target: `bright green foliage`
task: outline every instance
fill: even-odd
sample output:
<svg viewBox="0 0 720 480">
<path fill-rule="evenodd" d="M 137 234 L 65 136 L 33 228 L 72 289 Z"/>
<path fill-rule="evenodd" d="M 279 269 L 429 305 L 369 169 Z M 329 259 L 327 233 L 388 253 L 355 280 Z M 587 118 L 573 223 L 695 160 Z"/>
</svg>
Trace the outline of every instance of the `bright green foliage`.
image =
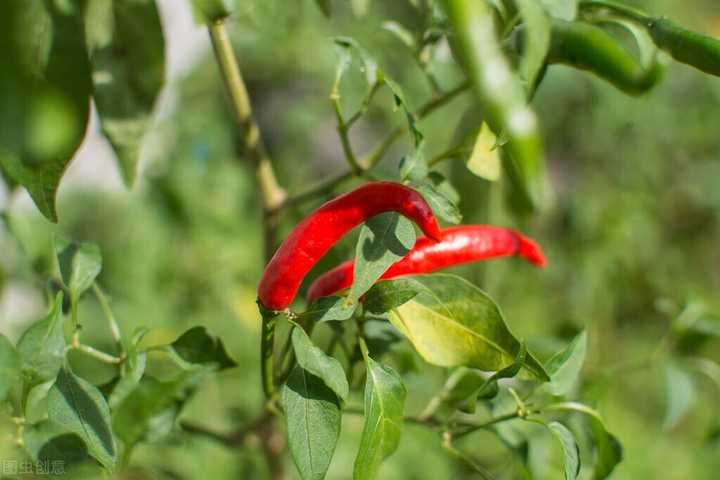
<svg viewBox="0 0 720 480">
<path fill-rule="evenodd" d="M 65 357 L 65 342 L 63 326 L 63 318 L 61 309 L 63 300 L 63 293 L 58 293 L 50 311 L 44 319 L 28 328 L 18 341 L 17 349 L 20 356 L 23 373 L 25 374 L 33 385 L 54 379 L 60 370 Z"/>
</svg>

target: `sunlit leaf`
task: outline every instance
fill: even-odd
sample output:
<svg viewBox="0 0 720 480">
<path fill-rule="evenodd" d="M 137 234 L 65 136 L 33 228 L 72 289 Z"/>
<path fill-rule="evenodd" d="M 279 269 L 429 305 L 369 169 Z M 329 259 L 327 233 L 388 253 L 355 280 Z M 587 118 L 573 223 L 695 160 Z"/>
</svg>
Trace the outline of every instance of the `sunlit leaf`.
<svg viewBox="0 0 720 480">
<path fill-rule="evenodd" d="M 76 376 L 68 370 L 63 368 L 59 372 L 56 382 L 50 390 L 48 397 L 48 413 L 50 421 L 79 436 L 85 443 L 90 454 L 109 470 L 113 471 L 117 458 L 115 442 L 111 428 L 110 411 L 105 399 L 97 388 L 88 382 Z"/>
<path fill-rule="evenodd" d="M 298 364 L 309 373 L 323 380 L 326 386 L 330 388 L 341 400 L 346 401 L 349 391 L 349 387 L 345 373 L 342 366 L 339 361 L 328 355 L 319 348 L 314 345 L 305 331 L 299 327 L 295 327 L 292 333 L 292 341 L 293 347 Z"/>
<path fill-rule="evenodd" d="M 416 238 L 414 226 L 410 220 L 395 212 L 386 212 L 368 219 L 362 227 L 356 248 L 353 283 L 347 298 L 355 302 L 386 272 L 388 268 L 408 254 L 415 242 Z"/>
<path fill-rule="evenodd" d="M 371 357 L 365 357 L 367 373 L 364 397 L 364 410 L 365 420 L 359 450 L 355 460 L 353 478 L 357 480 L 370 480 L 375 478 L 383 460 L 393 453 L 397 448 L 399 444 L 403 421 L 403 414 L 406 391 L 401 378 L 393 369 L 375 362 Z"/>
<path fill-rule="evenodd" d="M 448 367 L 463 366 L 489 371 L 501 370 L 514 362 L 521 345 L 508 328 L 502 314 L 494 301 L 478 288 L 460 277 L 446 274 L 432 274 L 403 279 L 399 286 L 403 290 L 407 290 L 409 284 L 420 293 L 391 312 L 390 320 L 411 342 L 422 357 L 431 364 Z M 548 378 L 542 366 L 528 352 L 524 368 L 538 378 L 544 380 Z M 391 291 L 394 280 L 386 289 Z"/>
<path fill-rule="evenodd" d="M 302 480 L 322 480 L 325 476 L 334 452 L 341 428 L 341 417 L 339 401 L 334 392 L 319 378 L 311 374 L 299 366 L 295 366 L 282 390 L 282 404 L 285 414 L 289 449 Z"/>
<path fill-rule="evenodd" d="M 499 151 L 496 146 L 497 142 L 497 138 L 486 123 L 483 123 L 475 141 L 472 152 L 467 161 L 467 167 L 471 172 L 481 178 L 491 181 L 496 181 L 500 178 L 501 172 L 501 163 Z"/>
</svg>

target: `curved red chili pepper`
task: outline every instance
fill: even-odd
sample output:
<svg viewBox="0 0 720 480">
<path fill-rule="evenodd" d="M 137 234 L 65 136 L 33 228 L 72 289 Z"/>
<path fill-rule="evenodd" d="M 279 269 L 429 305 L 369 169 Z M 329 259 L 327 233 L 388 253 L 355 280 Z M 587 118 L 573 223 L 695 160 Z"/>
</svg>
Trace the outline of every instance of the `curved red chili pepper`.
<svg viewBox="0 0 720 480">
<path fill-rule="evenodd" d="M 258 296 L 261 303 L 266 309 L 278 311 L 287 308 L 293 301 L 303 279 L 322 256 L 347 232 L 371 217 L 387 211 L 396 211 L 414 221 L 428 237 L 439 238 L 440 230 L 430 207 L 418 192 L 399 183 L 387 182 L 371 182 L 353 191 L 340 196 L 324 204 L 297 225 L 276 252 L 266 268 L 259 284 Z"/>
<path fill-rule="evenodd" d="M 422 237 L 417 240 L 414 246 L 406 256 L 394 264 L 382 275 L 381 279 L 389 279 L 401 276 L 428 273 L 453 266 L 487 259 L 511 256 L 520 256 L 540 267 L 545 266 L 546 260 L 541 248 L 536 242 L 513 230 L 500 227 L 481 225 L 472 225 L 447 228 L 441 231 L 441 240 L 438 242 Z M 354 275 L 354 260 L 348 260 L 317 278 L 311 285 L 308 291 L 308 301 L 312 302 L 317 298 L 332 295 L 351 286 Z"/>
</svg>

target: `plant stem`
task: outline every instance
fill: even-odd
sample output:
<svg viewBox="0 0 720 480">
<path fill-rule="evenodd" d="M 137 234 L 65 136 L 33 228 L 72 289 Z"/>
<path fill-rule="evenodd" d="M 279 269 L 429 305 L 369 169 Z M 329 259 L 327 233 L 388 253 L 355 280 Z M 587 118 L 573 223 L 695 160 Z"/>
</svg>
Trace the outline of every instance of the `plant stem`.
<svg viewBox="0 0 720 480">
<path fill-rule="evenodd" d="M 625 5 L 615 3 L 615 2 L 603 0 L 584 0 L 579 3 L 580 8 L 603 9 L 609 10 L 618 15 L 639 23 L 646 26 L 650 21 L 650 17 L 639 10 Z"/>
<path fill-rule="evenodd" d="M 359 165 L 352 148 L 348 133 L 350 125 L 346 124 L 341 109 L 339 94 L 334 91 L 330 96 L 337 122 L 337 129 L 345 156 L 349 164 L 351 172 L 355 175 L 359 176 L 362 175 L 362 167 Z"/>
<path fill-rule="evenodd" d="M 71 310 L 71 322 L 73 326 L 73 334 L 71 344 L 72 348 L 78 348 L 80 345 L 80 335 L 81 325 L 79 324 L 78 313 L 78 302 L 77 295 L 71 292 L 70 296 Z"/>
<path fill-rule="evenodd" d="M 124 357 L 117 357 L 106 353 L 84 344 L 78 344 L 77 346 L 73 345 L 66 347 L 66 351 L 71 350 L 77 350 L 82 352 L 104 363 L 115 365 L 121 364 L 124 361 Z"/>
<path fill-rule="evenodd" d="M 520 418 L 520 412 L 518 411 L 492 418 L 484 422 L 479 424 L 467 425 L 461 430 L 453 432 L 453 438 L 459 438 L 476 431 L 482 429 L 486 429 L 494 425 L 499 423 L 517 418 Z"/>
<path fill-rule="evenodd" d="M 450 159 L 459 155 L 464 154 L 469 152 L 473 149 L 466 145 L 458 145 L 438 154 L 438 155 L 428 161 L 428 166 L 433 167 L 445 160 Z"/>
<path fill-rule="evenodd" d="M 96 282 L 92 286 L 95 295 L 108 322 L 108 325 L 113 339 L 116 345 L 117 352 L 122 356 L 124 355 L 124 350 L 122 342 L 120 330 L 109 303 L 109 299 Z"/>
</svg>

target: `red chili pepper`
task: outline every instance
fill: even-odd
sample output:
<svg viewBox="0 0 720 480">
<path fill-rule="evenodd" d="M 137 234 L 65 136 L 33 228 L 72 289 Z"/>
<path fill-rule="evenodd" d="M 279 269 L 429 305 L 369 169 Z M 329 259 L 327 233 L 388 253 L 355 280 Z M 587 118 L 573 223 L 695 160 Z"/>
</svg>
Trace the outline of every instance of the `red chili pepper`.
<svg viewBox="0 0 720 480">
<path fill-rule="evenodd" d="M 483 225 L 472 225 L 447 228 L 441 231 L 441 238 L 438 242 L 422 237 L 417 240 L 415 245 L 405 257 L 394 264 L 382 275 L 381 279 L 389 279 L 401 276 L 428 273 L 453 266 L 487 259 L 511 256 L 520 256 L 540 267 L 545 266 L 546 260 L 542 250 L 536 242 L 513 230 L 499 227 Z M 317 278 L 309 288 L 307 299 L 311 302 L 320 297 L 329 296 L 351 286 L 354 274 L 354 260 L 348 260 Z"/>
<path fill-rule="evenodd" d="M 439 227 L 430 207 L 418 192 L 399 183 L 387 182 L 371 182 L 353 191 L 340 196 L 324 204 L 298 224 L 276 252 L 264 271 L 258 290 L 259 300 L 266 309 L 278 311 L 287 308 L 293 301 L 303 279 L 322 256 L 347 232 L 377 214 L 389 211 L 396 211 L 414 221 L 428 237 L 439 239 L 440 233 Z"/>
</svg>

